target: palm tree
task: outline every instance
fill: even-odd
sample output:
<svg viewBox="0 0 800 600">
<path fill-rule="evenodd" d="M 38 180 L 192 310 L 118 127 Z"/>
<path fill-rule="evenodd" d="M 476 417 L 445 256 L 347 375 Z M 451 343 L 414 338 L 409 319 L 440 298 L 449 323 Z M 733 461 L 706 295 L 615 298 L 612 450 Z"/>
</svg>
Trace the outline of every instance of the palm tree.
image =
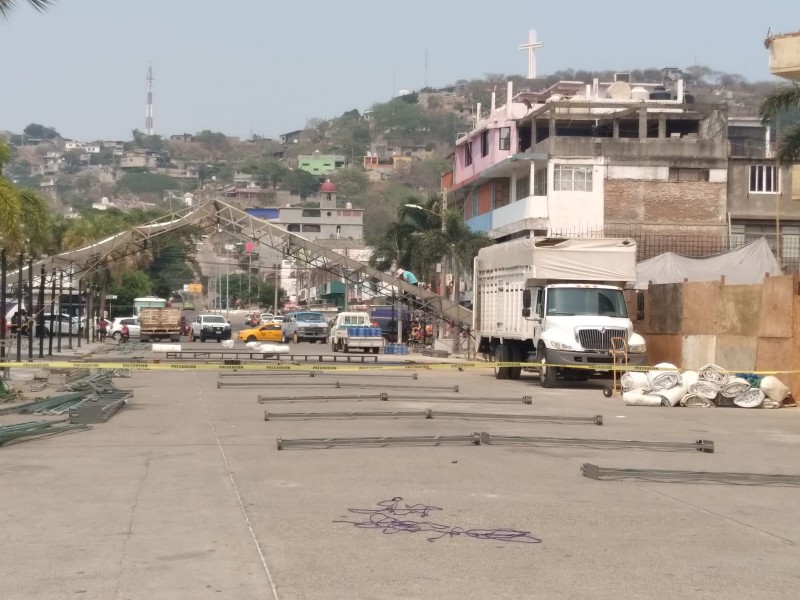
<svg viewBox="0 0 800 600">
<path fill-rule="evenodd" d="M 7 19 L 13 9 L 17 6 L 18 0 L 0 0 L 0 17 Z M 36 10 L 40 12 L 44 11 L 55 3 L 55 0 L 26 0 L 27 3 Z"/>
<path fill-rule="evenodd" d="M 27 246 L 28 251 L 35 255 L 39 254 L 46 246 L 50 237 L 49 226 L 49 212 L 46 200 L 35 190 L 27 188 L 20 188 L 16 186 L 7 178 L 0 176 L 0 244 L 11 254 L 22 251 Z M 11 159 L 10 150 L 6 144 L 0 139 L 0 170 Z"/>
<path fill-rule="evenodd" d="M 454 210 L 448 210 L 441 214 L 442 201 L 441 196 L 435 195 L 430 197 L 421 210 L 403 205 L 398 211 L 398 220 L 391 224 L 381 241 L 376 245 L 370 260 L 371 265 L 381 270 L 389 270 L 393 264 L 409 268 L 419 274 L 431 274 L 437 264 L 446 258 L 450 261 L 454 280 L 454 289 L 458 291 L 460 275 L 471 273 L 474 258 L 479 249 L 494 243 L 485 233 L 470 230 L 460 213 Z"/>
<path fill-rule="evenodd" d="M 764 99 L 758 113 L 766 125 L 773 120 L 779 118 L 784 113 L 795 110 L 800 110 L 800 85 L 794 83 L 787 85 L 779 86 Z M 800 121 L 789 126 L 778 141 L 776 157 L 779 163 L 786 165 L 800 160 Z"/>
</svg>

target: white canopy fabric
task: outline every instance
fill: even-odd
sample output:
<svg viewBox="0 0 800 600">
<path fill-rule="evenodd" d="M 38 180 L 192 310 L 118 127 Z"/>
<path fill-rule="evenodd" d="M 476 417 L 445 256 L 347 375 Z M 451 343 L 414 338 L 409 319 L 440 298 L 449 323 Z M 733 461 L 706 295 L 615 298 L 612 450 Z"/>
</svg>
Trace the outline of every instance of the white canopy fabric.
<svg viewBox="0 0 800 600">
<path fill-rule="evenodd" d="M 713 256 L 698 258 L 687 257 L 676 253 L 669 252 L 637 264 L 636 289 L 647 289 L 649 283 L 680 283 L 686 280 L 691 282 L 714 281 L 724 276 L 726 284 L 757 284 L 762 282 L 766 273 L 773 277 L 782 274 L 779 266 L 766 239 L 762 237 L 758 240 L 734 250 Z"/>
</svg>

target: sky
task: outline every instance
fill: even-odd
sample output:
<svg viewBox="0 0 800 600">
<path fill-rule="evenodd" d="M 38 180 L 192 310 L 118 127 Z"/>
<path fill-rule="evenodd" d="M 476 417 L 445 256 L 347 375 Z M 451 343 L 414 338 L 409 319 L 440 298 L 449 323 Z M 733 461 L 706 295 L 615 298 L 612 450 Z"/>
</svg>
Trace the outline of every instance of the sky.
<svg viewBox="0 0 800 600">
<path fill-rule="evenodd" d="M 536 29 L 544 46 L 536 53 L 539 76 L 569 68 L 590 70 L 683 67 L 700 64 L 755 80 L 771 80 L 763 41 L 769 31 L 787 33 L 800 29 L 795 0 L 770 0 L 756 7 L 742 0 L 673 0 L 659 4 L 649 0 L 561 1 L 511 0 L 498 4 L 477 0 L 326 1 L 248 0 L 57 0 L 56 7 L 41 15 L 21 1 L 7 22 L 0 22 L 0 130 L 20 131 L 31 121 L 54 127 L 64 136 L 81 140 L 129 139 L 134 128 L 144 129 L 147 68 L 151 60 L 154 73 L 155 130 L 163 136 L 209 129 L 247 138 L 254 134 L 271 137 L 303 127 L 309 118 L 331 118 L 354 108 L 361 110 L 389 99 L 397 90 L 441 86 L 491 73 L 526 74 L 528 56 L 517 47 L 527 40 L 528 29 Z"/>
</svg>

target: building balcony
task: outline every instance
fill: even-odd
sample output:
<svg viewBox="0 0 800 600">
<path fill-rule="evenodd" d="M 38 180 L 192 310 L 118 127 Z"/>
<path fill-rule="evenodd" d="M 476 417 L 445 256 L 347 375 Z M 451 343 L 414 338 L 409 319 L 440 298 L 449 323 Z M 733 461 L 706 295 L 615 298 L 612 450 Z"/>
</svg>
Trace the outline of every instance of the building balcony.
<svg viewBox="0 0 800 600">
<path fill-rule="evenodd" d="M 548 218 L 548 196 L 530 196 L 493 210 L 487 213 L 471 217 L 467 222 L 468 226 L 475 231 L 502 231 L 507 229 L 511 226 L 531 224 Z M 534 229 L 539 227 L 530 227 Z"/>
<path fill-rule="evenodd" d="M 800 32 L 788 34 L 771 37 L 767 41 L 770 52 L 770 71 L 774 75 L 793 80 L 800 81 Z"/>
</svg>

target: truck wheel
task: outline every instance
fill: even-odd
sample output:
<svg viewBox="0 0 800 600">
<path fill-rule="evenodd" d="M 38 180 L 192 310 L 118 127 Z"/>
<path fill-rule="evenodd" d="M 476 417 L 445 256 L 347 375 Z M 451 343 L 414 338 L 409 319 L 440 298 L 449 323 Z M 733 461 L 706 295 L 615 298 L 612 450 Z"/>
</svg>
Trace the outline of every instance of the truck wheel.
<svg viewBox="0 0 800 600">
<path fill-rule="evenodd" d="M 372 350 L 373 354 L 378 354 L 380 349 L 379 347 L 373 347 Z"/>
<path fill-rule="evenodd" d="M 347 343 L 343 343 L 342 351 L 345 353 L 349 353 L 349 346 Z"/>
<path fill-rule="evenodd" d="M 300 339 L 297 333 L 296 332 L 293 334 L 292 341 L 292 342 L 296 344 L 300 342 Z"/>
<path fill-rule="evenodd" d="M 335 340 L 331 340 L 331 348 L 332 352 L 336 352 L 337 350 L 337 345 Z"/>
<path fill-rule="evenodd" d="M 545 360 L 542 360 L 542 365 L 540 368 L 540 383 L 541 387 L 546 388 L 552 388 L 556 386 L 557 380 L 557 369 L 554 367 L 547 367 Z"/>
<path fill-rule="evenodd" d="M 518 344 L 514 344 L 510 346 L 510 362 L 522 362 L 522 350 Z M 521 376 L 522 367 L 509 367 L 509 380 L 519 380 Z"/>
<path fill-rule="evenodd" d="M 205 343 L 206 340 L 204 336 L 201 333 L 200 338 L 201 343 Z"/>
<path fill-rule="evenodd" d="M 508 346 L 501 344 L 497 346 L 496 345 L 494 354 L 495 362 L 509 362 L 509 351 Z M 496 379 L 508 379 L 510 374 L 510 367 L 497 367 L 495 370 Z"/>
</svg>

